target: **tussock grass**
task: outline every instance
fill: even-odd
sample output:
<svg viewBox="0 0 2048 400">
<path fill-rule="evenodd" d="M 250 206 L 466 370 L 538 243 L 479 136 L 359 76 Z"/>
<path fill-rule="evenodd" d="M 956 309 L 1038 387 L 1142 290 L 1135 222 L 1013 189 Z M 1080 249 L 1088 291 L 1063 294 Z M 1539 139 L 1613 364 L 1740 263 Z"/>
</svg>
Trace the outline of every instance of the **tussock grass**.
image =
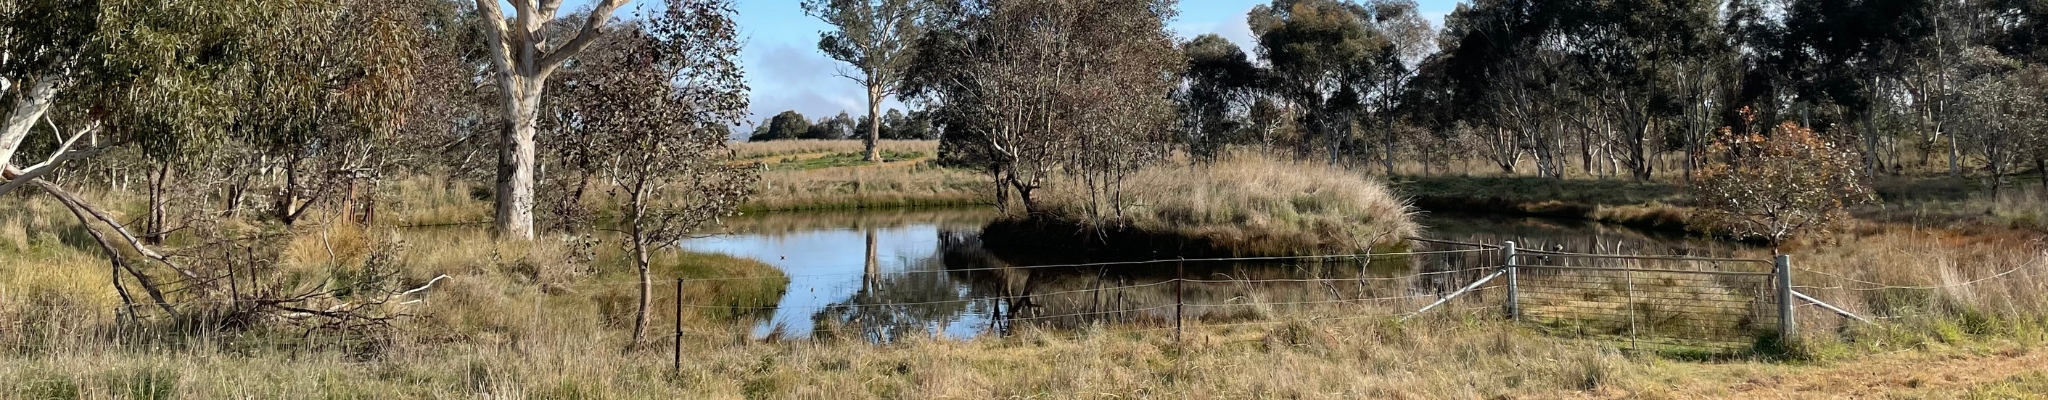
<svg viewBox="0 0 2048 400">
<path fill-rule="evenodd" d="M 1126 179 L 1122 193 L 1130 204 L 1115 220 L 1142 235 L 1176 237 L 1231 253 L 1266 255 L 1354 253 L 1379 245 L 1397 243 L 1419 231 L 1406 202 L 1389 191 L 1384 184 L 1361 173 L 1325 164 L 1291 161 L 1253 153 L 1240 153 L 1209 163 L 1190 165 L 1164 165 L 1145 168 Z M 1045 214 L 1036 217 L 1072 224 L 1088 225 L 1089 205 L 1093 201 L 1104 216 L 1113 216 L 1105 199 L 1090 199 L 1079 182 L 1060 182 L 1049 188 L 1042 201 Z"/>
</svg>

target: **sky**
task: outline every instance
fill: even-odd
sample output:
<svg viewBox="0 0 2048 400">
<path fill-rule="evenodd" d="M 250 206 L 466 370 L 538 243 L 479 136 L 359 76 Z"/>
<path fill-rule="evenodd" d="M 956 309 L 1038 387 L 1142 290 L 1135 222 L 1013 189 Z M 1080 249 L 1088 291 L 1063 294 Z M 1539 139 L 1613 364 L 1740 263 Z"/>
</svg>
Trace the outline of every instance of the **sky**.
<svg viewBox="0 0 2048 400">
<path fill-rule="evenodd" d="M 845 65 L 824 55 L 816 46 L 820 32 L 831 28 L 818 19 L 804 15 L 798 0 L 736 0 L 737 19 L 743 39 L 742 61 L 752 93 L 750 107 L 755 123 L 786 110 L 795 110 L 812 119 L 836 115 L 843 110 L 856 118 L 863 116 L 867 107 L 863 88 L 835 73 Z M 1178 17 L 1168 26 L 1184 39 L 1210 33 L 1222 35 L 1251 53 L 1253 40 L 1246 22 L 1246 13 L 1256 5 L 1271 3 L 1263 0 L 1180 0 Z M 1443 17 L 1456 7 L 1458 0 L 1417 0 L 1423 15 L 1439 26 Z M 585 8 L 590 0 L 566 0 L 564 10 Z M 884 103 L 884 109 L 902 109 L 905 105 L 893 98 Z M 639 0 L 634 3 L 657 1 Z"/>
</svg>

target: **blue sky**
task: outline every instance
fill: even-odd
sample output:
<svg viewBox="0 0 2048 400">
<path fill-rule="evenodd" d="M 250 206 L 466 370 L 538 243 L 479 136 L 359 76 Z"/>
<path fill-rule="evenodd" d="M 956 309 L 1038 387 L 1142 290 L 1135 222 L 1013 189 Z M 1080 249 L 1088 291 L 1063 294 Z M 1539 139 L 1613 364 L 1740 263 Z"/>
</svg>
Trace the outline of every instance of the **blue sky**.
<svg viewBox="0 0 2048 400">
<path fill-rule="evenodd" d="M 843 110 L 857 118 L 866 112 L 864 92 L 857 84 L 833 74 L 842 64 L 825 56 L 816 49 L 818 33 L 829 28 L 823 22 L 803 14 L 798 0 L 736 0 L 736 8 L 745 43 L 742 58 L 752 92 L 751 107 L 754 122 L 791 108 L 813 119 L 836 114 Z M 1180 15 L 1168 25 L 1185 39 L 1207 33 L 1216 33 L 1236 42 L 1250 53 L 1252 39 L 1245 20 L 1245 14 L 1257 4 L 1269 4 L 1270 0 L 1181 0 Z M 1424 15 L 1439 25 L 1443 16 L 1455 8 L 1458 0 L 1417 0 Z M 566 0 L 564 10 L 586 7 L 590 0 Z M 884 108 L 903 108 L 901 103 L 891 98 Z"/>
</svg>

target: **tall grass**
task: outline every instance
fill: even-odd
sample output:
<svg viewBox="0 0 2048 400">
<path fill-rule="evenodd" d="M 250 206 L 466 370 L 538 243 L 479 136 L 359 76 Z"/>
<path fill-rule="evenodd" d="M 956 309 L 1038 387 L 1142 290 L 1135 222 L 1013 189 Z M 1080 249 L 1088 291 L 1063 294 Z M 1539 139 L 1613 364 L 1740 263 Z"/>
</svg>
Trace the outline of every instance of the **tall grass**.
<svg viewBox="0 0 2048 400">
<path fill-rule="evenodd" d="M 1409 206 L 1379 181 L 1362 173 L 1324 164 L 1293 161 L 1252 153 L 1241 153 L 1208 163 L 1190 165 L 1170 164 L 1144 168 L 1126 179 L 1122 191 L 1128 205 L 1118 213 L 1111 212 L 1106 199 L 1091 198 L 1078 182 L 1059 182 L 1049 187 L 1041 201 L 1047 217 L 1088 224 L 1090 202 L 1103 214 L 1131 229 L 1151 235 L 1176 236 L 1239 254 L 1302 254 L 1359 252 L 1375 245 L 1398 243 L 1418 231 Z"/>
</svg>

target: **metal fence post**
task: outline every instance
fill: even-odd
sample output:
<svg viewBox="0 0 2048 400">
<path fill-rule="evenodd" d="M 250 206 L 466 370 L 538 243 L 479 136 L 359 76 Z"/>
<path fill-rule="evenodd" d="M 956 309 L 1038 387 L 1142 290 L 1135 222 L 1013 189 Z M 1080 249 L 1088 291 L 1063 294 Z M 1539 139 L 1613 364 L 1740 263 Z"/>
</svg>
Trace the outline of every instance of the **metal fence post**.
<svg viewBox="0 0 2048 400">
<path fill-rule="evenodd" d="M 675 292 L 675 308 L 673 312 L 674 324 L 674 344 L 672 354 L 672 371 L 679 375 L 680 371 L 682 340 L 683 342 L 681 311 L 683 307 L 682 296 L 684 278 L 677 278 Z"/>
<path fill-rule="evenodd" d="M 1796 336 L 1796 325 L 1794 317 L 1794 302 L 1789 261 L 1789 256 L 1780 254 L 1775 259 L 1775 269 L 1776 274 L 1780 336 L 1781 340 L 1790 341 Z"/>
<path fill-rule="evenodd" d="M 1506 241 L 1504 248 L 1504 264 L 1507 287 L 1505 303 L 1507 317 L 1512 321 L 1519 321 L 1518 289 L 1518 275 L 1516 247 L 1516 243 L 1512 241 Z"/>
<path fill-rule="evenodd" d="M 1184 299 L 1184 289 L 1185 275 L 1184 260 L 1177 263 L 1175 285 L 1175 339 L 1178 344 L 1183 338 Z"/>
</svg>

